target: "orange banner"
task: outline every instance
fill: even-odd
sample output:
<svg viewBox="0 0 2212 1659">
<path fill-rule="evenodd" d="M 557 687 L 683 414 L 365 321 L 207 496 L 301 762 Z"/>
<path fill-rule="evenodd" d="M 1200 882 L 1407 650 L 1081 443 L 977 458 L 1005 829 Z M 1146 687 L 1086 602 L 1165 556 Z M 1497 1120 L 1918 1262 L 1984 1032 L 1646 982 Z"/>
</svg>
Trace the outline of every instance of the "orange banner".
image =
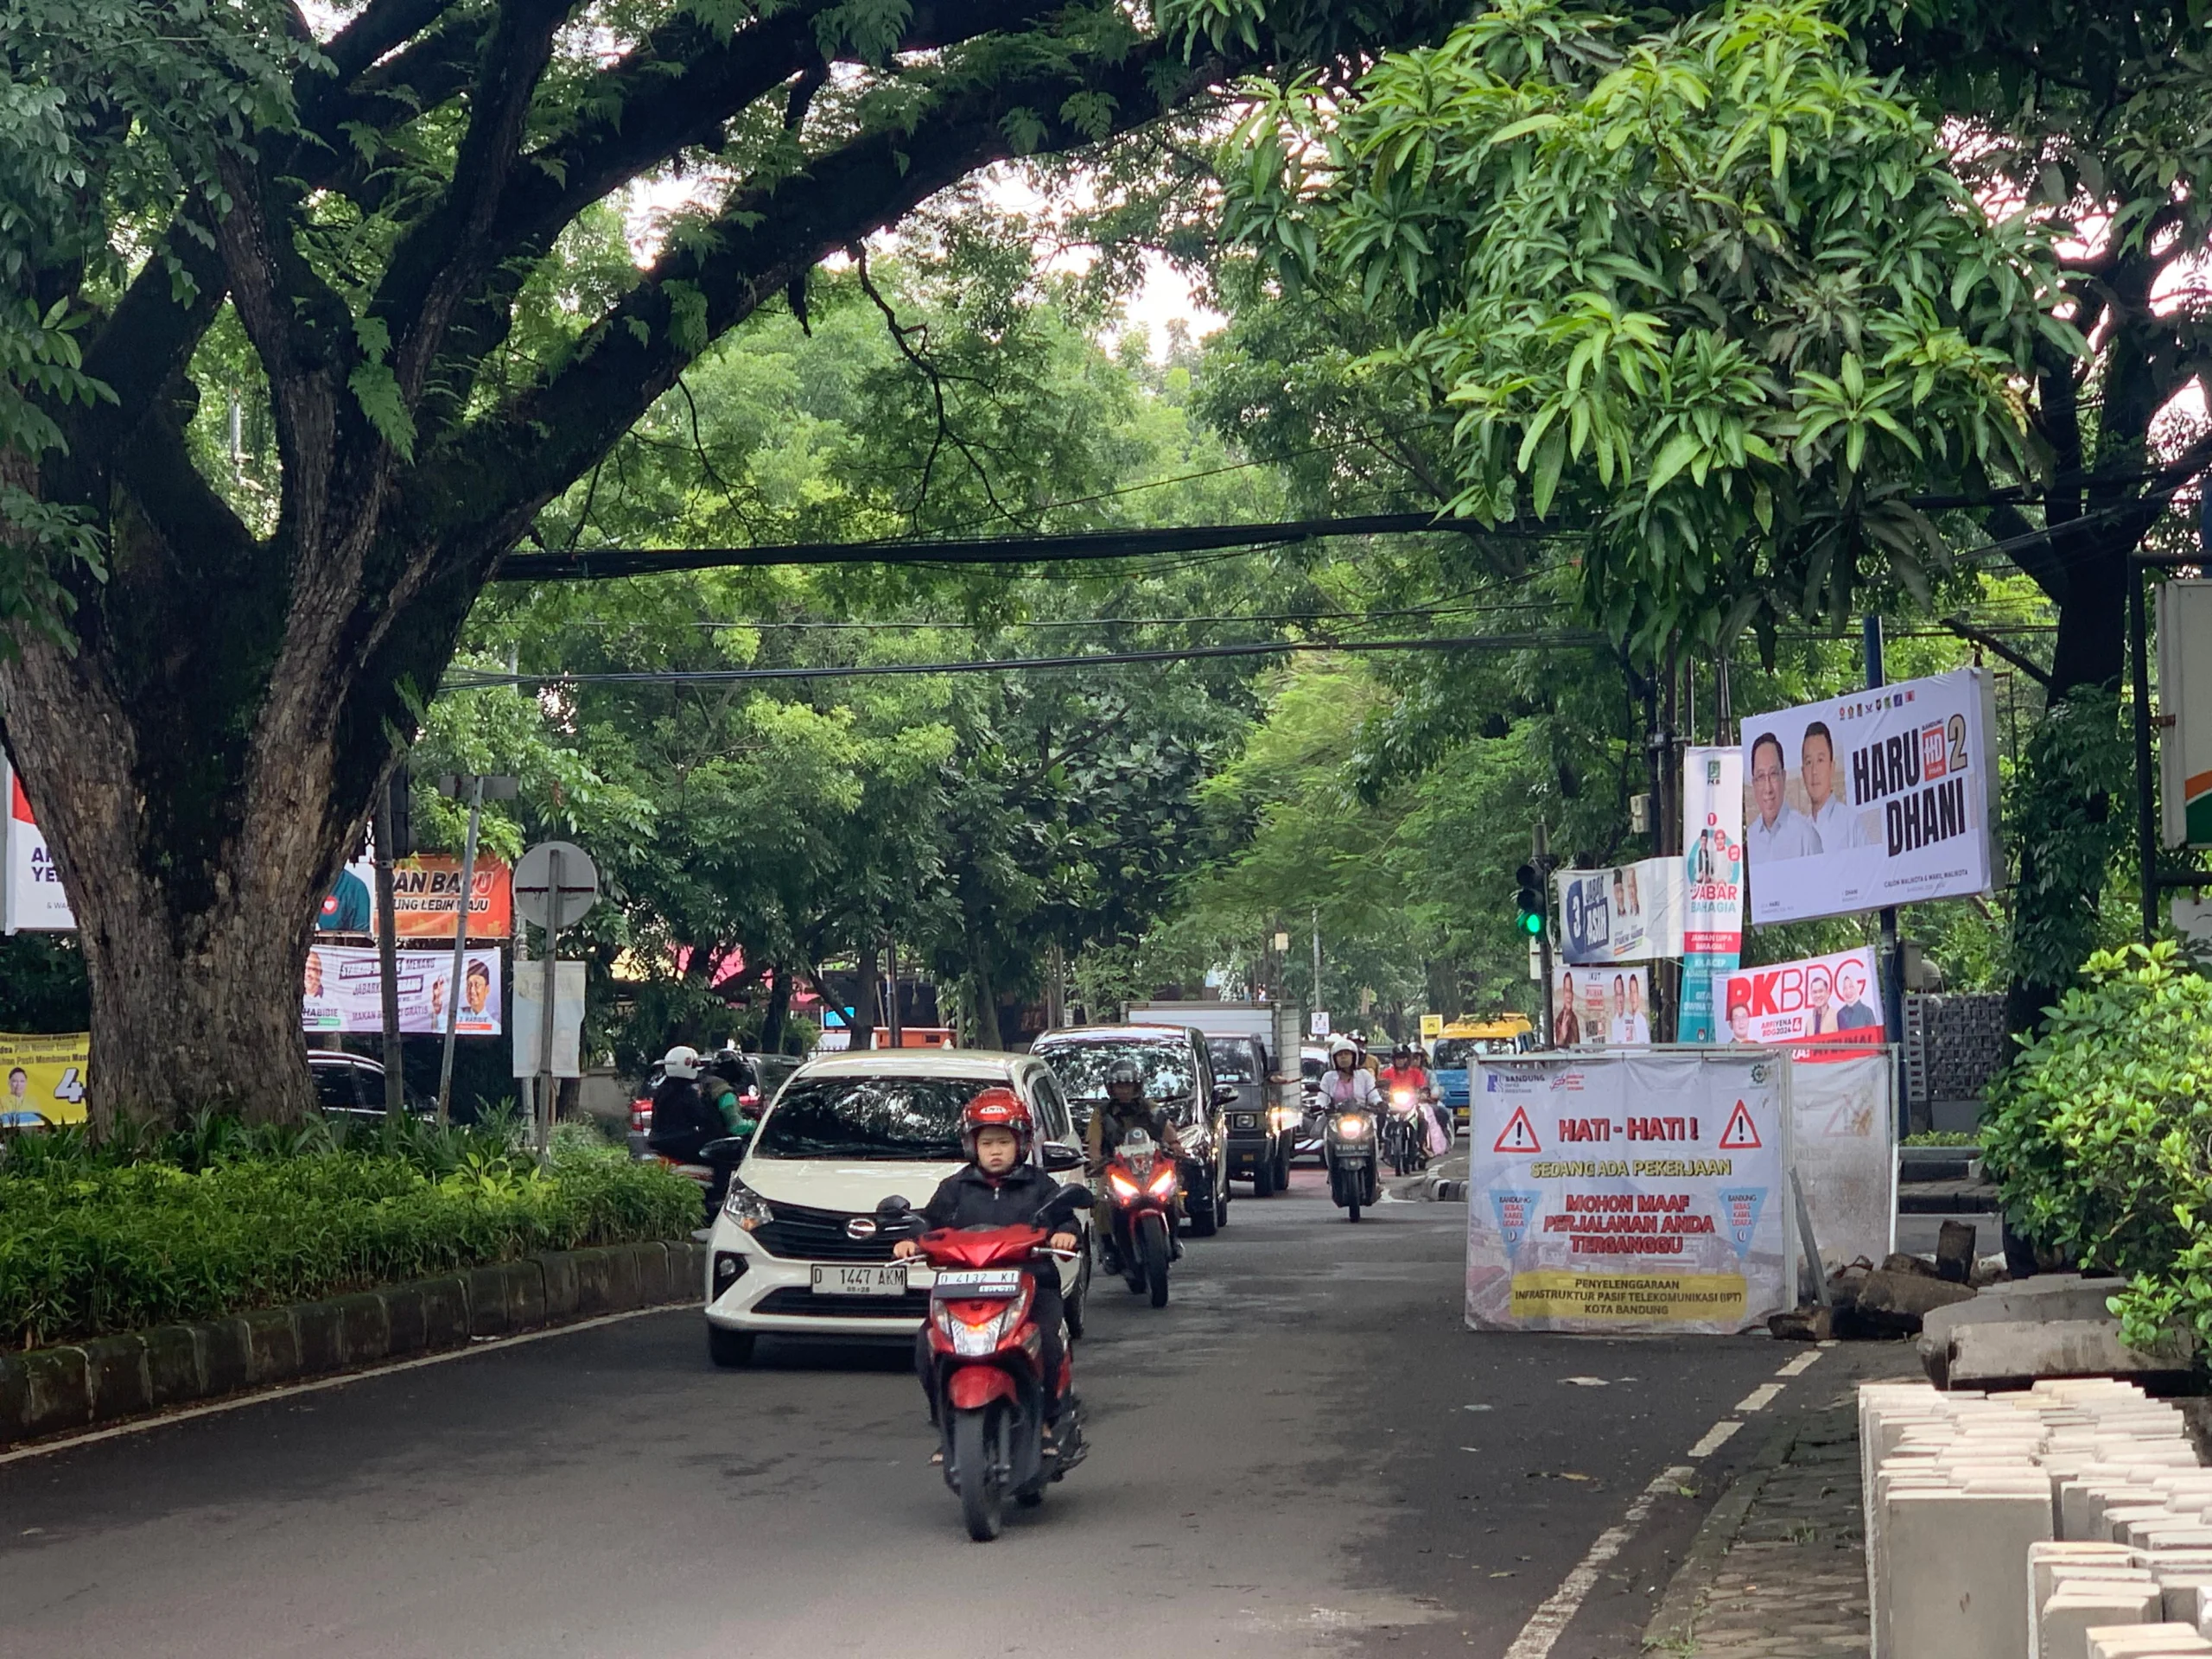
<svg viewBox="0 0 2212 1659">
<path fill-rule="evenodd" d="M 400 939 L 452 940 L 461 875 L 461 858 L 449 854 L 423 854 L 397 861 L 393 870 L 396 936 Z M 506 938 L 512 935 L 512 870 L 501 860 L 480 854 L 474 872 L 468 937 L 473 940 Z M 373 930 L 374 867 L 364 859 L 348 867 L 321 906 L 319 931 L 366 935 Z"/>
</svg>

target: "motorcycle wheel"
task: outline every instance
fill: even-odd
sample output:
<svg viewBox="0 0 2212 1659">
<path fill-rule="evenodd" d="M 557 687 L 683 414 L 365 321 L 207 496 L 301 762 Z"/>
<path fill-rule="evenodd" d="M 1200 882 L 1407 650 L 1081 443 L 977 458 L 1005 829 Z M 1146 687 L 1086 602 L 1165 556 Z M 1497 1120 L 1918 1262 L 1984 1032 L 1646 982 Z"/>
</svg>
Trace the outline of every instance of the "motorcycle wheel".
<svg viewBox="0 0 2212 1659">
<path fill-rule="evenodd" d="M 1355 1224 L 1360 1220 L 1362 1205 L 1356 1196 L 1347 1204 L 1348 1217 L 1349 1221 Z"/>
<path fill-rule="evenodd" d="M 1001 1437 L 992 1433 L 994 1417 L 1003 1422 L 995 1407 L 957 1412 L 954 1420 L 953 1452 L 964 1523 L 972 1540 L 988 1542 L 1000 1534 L 1003 1517 L 1003 1490 L 995 1468 L 995 1441 Z"/>
<path fill-rule="evenodd" d="M 1141 1223 L 1139 1245 L 1145 1281 L 1149 1289 L 1151 1306 L 1160 1307 L 1166 1305 L 1168 1299 L 1168 1251 L 1164 1221 L 1156 1215 L 1147 1215 Z"/>
<path fill-rule="evenodd" d="M 1077 1281 L 1074 1294 L 1065 1301 L 1064 1317 L 1070 1339 L 1079 1339 L 1084 1336 L 1087 1318 L 1087 1302 L 1092 1275 L 1090 1255 L 1086 1249 L 1079 1264 Z"/>
<path fill-rule="evenodd" d="M 1146 1287 L 1146 1275 L 1139 1241 L 1133 1230 L 1125 1230 L 1124 1236 L 1118 1244 L 1122 1265 L 1122 1275 L 1132 1294 L 1142 1294 Z"/>
</svg>

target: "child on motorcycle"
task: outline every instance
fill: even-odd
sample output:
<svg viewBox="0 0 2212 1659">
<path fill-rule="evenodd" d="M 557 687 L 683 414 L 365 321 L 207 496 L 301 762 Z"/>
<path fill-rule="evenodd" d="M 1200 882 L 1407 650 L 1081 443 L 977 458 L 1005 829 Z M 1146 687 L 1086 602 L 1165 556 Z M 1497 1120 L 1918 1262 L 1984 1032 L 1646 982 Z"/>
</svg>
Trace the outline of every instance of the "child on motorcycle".
<svg viewBox="0 0 2212 1659">
<path fill-rule="evenodd" d="M 969 1162 L 942 1182 L 919 1214 L 931 1230 L 1013 1226 L 1028 1224 L 1062 1189 L 1060 1182 L 1028 1160 L 1035 1130 L 1028 1108 L 1013 1090 L 997 1085 L 982 1090 L 963 1112 L 962 1144 Z M 1064 1303 L 1056 1266 L 1046 1262 L 1030 1269 L 1033 1287 L 1033 1317 L 1041 1339 L 1039 1360 L 1048 1390 L 1046 1438 L 1067 1406 L 1059 1389 L 1065 1346 L 1063 1336 Z M 917 1336 L 917 1370 L 929 1400 L 931 1422 L 938 1421 L 938 1405 L 927 1331 Z M 1046 1242 L 1052 1249 L 1071 1251 L 1081 1243 L 1071 1223 L 1059 1223 Z M 902 1239 L 893 1246 L 893 1256 L 903 1260 L 918 1255 L 921 1248 L 915 1239 Z"/>
</svg>

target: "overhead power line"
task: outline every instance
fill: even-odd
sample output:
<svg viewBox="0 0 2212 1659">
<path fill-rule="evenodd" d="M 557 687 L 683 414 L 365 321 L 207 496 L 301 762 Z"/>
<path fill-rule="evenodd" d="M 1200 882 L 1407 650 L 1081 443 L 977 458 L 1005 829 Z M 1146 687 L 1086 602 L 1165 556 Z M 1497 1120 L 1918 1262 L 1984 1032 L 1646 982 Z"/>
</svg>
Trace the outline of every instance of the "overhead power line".
<svg viewBox="0 0 2212 1659">
<path fill-rule="evenodd" d="M 1592 630 L 1557 630 L 1539 632 L 1370 640 L 1282 640 L 1033 658 L 754 669 L 524 673 L 466 673 L 449 677 L 444 690 L 465 690 L 511 685 L 555 686 L 567 684 L 728 683 L 815 679 L 1078 669 L 1309 652 L 1363 653 L 1417 651 L 1477 651 L 1607 645 L 1605 635 Z"/>
<path fill-rule="evenodd" d="M 894 538 L 873 541 L 777 544 L 741 548 L 597 549 L 571 552 L 509 554 L 496 575 L 499 581 L 533 582 L 599 579 L 711 569 L 831 564 L 1016 564 L 1117 559 L 1284 544 L 1327 537 L 1430 533 L 1529 540 L 1581 532 L 1554 528 L 1484 528 L 1471 520 L 1440 519 L 1432 512 L 1396 512 L 1249 524 L 1222 524 L 946 539 Z"/>
</svg>

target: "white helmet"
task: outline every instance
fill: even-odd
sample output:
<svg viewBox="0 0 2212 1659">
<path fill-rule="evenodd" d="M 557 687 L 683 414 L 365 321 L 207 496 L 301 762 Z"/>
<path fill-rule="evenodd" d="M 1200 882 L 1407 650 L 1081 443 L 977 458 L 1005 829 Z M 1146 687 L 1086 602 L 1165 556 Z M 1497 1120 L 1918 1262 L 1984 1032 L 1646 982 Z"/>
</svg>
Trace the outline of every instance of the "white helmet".
<svg viewBox="0 0 2212 1659">
<path fill-rule="evenodd" d="M 1332 1065 L 1338 1053 L 1351 1053 L 1357 1060 L 1359 1051 L 1354 1042 L 1346 1037 L 1338 1035 L 1331 1045 L 1330 1058 Z"/>
<path fill-rule="evenodd" d="M 671 1048 L 664 1057 L 661 1065 L 665 1076 L 680 1079 L 696 1080 L 701 1066 L 701 1058 L 696 1050 L 688 1046 L 679 1045 Z"/>
</svg>

